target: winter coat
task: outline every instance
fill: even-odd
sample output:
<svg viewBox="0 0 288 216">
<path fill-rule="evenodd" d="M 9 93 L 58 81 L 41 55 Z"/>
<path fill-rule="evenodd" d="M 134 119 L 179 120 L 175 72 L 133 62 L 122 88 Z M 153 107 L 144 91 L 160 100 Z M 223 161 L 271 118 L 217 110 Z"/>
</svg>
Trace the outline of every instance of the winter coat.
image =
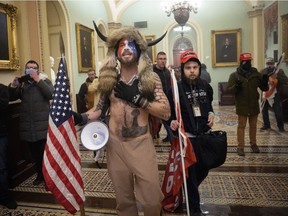
<svg viewBox="0 0 288 216">
<path fill-rule="evenodd" d="M 26 81 L 16 88 L 9 86 L 10 101 L 13 101 L 19 99 L 21 100 L 20 116 L 19 131 L 20 135 L 20 139 L 26 141 L 31 142 L 35 142 L 47 138 L 48 123 L 50 102 L 54 89 L 51 81 L 42 75 L 40 80 L 37 84 L 34 80 L 33 82 Z"/>
<path fill-rule="evenodd" d="M 211 86 L 204 80 L 198 78 L 196 85 L 191 86 L 186 83 L 183 79 L 178 82 L 179 96 L 180 105 L 181 109 L 181 114 L 184 126 L 185 131 L 195 135 L 200 134 L 206 132 L 211 129 L 207 124 L 208 120 L 209 112 L 213 112 L 212 102 L 213 100 L 213 90 Z M 171 116 L 168 122 L 170 126 L 171 121 L 176 119 L 175 108 L 173 98 L 173 93 L 172 88 L 167 95 L 171 109 Z M 192 109 L 187 107 L 187 103 L 184 101 L 186 100 L 191 108 L 194 100 L 195 99 L 192 98 L 196 98 L 197 102 L 200 106 L 201 116 L 196 118 L 193 113 Z M 191 89 L 195 89 L 195 93 L 193 97 Z M 191 117 L 194 122 L 192 125 L 191 121 Z M 183 91 L 179 88 L 181 84 Z M 189 114 L 190 111 L 190 116 Z"/>
<path fill-rule="evenodd" d="M 249 116 L 256 115 L 260 113 L 259 102 L 259 96 L 258 87 L 263 91 L 269 90 L 268 81 L 268 77 L 260 74 L 256 68 L 252 67 L 248 72 L 244 70 L 239 66 L 236 71 L 231 74 L 228 81 L 228 88 L 227 86 L 228 91 L 235 93 L 236 115 L 242 115 Z M 237 88 L 237 82 L 241 83 L 239 88 Z"/>
<path fill-rule="evenodd" d="M 170 82 L 171 76 L 169 71 L 165 66 L 164 70 L 159 69 L 155 66 L 157 65 L 153 65 L 153 70 L 159 77 L 161 81 L 163 90 L 166 96 L 168 94 L 168 90 L 169 92 L 171 88 L 171 80 Z"/>
</svg>

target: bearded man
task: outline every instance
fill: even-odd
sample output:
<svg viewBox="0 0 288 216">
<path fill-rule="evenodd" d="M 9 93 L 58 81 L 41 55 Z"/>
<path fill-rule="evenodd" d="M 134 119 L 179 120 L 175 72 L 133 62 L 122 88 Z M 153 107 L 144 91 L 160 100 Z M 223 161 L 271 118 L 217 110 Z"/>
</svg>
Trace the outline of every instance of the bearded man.
<svg viewBox="0 0 288 216">
<path fill-rule="evenodd" d="M 109 124 L 109 139 L 106 147 L 107 151 L 107 163 L 108 171 L 114 187 L 117 205 L 116 209 L 119 216 L 137 216 L 138 212 L 136 200 L 141 204 L 145 216 L 159 216 L 161 213 L 161 202 L 163 198 L 160 185 L 156 153 L 150 131 L 149 120 L 149 114 L 161 119 L 168 120 L 170 116 L 170 108 L 169 103 L 163 91 L 161 82 L 157 74 L 153 73 L 151 60 L 149 58 L 147 52 L 147 43 L 144 37 L 134 28 L 128 27 L 114 31 L 107 39 L 108 52 L 100 70 L 99 83 L 98 89 L 100 93 L 100 100 L 96 107 L 81 115 L 75 115 L 75 122 L 81 121 L 86 119 L 93 120 L 99 118 L 107 98 L 109 99 L 109 109 L 110 113 Z"/>
</svg>

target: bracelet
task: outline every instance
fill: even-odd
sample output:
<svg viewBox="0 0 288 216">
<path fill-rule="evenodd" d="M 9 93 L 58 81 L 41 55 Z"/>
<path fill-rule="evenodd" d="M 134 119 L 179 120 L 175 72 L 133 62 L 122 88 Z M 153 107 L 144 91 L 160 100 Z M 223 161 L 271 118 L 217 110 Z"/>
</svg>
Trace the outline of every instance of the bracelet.
<svg viewBox="0 0 288 216">
<path fill-rule="evenodd" d="M 146 109 L 148 107 L 149 103 L 147 99 L 145 98 L 141 98 L 140 102 L 139 103 L 140 107 L 143 107 L 141 108 Z"/>
</svg>

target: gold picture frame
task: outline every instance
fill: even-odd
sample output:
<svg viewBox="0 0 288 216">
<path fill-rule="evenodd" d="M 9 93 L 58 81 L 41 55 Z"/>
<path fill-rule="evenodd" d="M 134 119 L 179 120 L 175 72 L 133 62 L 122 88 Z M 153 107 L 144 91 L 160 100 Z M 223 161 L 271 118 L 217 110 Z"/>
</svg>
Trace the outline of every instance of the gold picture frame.
<svg viewBox="0 0 288 216">
<path fill-rule="evenodd" d="M 148 55 L 152 62 L 154 64 L 156 60 L 156 47 L 154 46 L 149 46 L 147 50 Z M 155 35 L 149 35 L 145 36 L 146 41 L 149 42 L 155 40 Z"/>
<path fill-rule="evenodd" d="M 233 29 L 231 30 L 226 30 L 214 31 L 216 30 L 211 31 L 212 57 L 212 67 L 224 67 L 237 66 L 239 63 L 239 57 L 241 50 L 241 29 Z"/>
<path fill-rule="evenodd" d="M 0 70 L 19 70 L 20 68 L 19 61 L 19 57 L 16 56 L 16 19 L 17 7 L 13 6 L 14 5 L 0 3 L 0 27 L 1 31 L 0 38 Z"/>
<path fill-rule="evenodd" d="M 94 30 L 87 27 L 81 24 L 77 23 L 76 24 L 76 32 L 77 38 L 76 36 L 77 44 L 77 51 L 78 65 L 78 69 L 80 73 L 87 73 L 89 69 L 93 68 L 94 70 L 95 68 L 95 59 L 94 38 Z"/>
<path fill-rule="evenodd" d="M 285 53 L 285 56 L 283 60 L 286 63 L 288 63 L 288 14 L 284 14 L 286 15 L 281 16 L 282 22 L 282 53 Z"/>
</svg>

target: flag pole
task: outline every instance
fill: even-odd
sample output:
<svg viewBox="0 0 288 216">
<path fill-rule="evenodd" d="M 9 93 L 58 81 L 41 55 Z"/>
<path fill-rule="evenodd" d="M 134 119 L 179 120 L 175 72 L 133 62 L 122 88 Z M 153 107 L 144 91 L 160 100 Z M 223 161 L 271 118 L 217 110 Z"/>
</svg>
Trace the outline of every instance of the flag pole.
<svg viewBox="0 0 288 216">
<path fill-rule="evenodd" d="M 84 204 L 81 204 L 80 207 L 80 214 L 81 216 L 85 216 L 85 211 Z"/>
<path fill-rule="evenodd" d="M 59 47 L 60 45 L 60 55 L 63 60 L 64 65 L 66 73 L 67 79 L 69 80 L 69 76 L 67 70 L 67 66 L 65 58 L 65 49 L 62 33 L 60 30 Z M 80 204 L 82 205 L 78 205 L 80 206 L 80 216 L 85 216 L 85 212 L 84 203 Z M 70 85 L 70 81 L 67 82 L 69 82 L 69 89 L 70 95 L 71 97 Z"/>
<path fill-rule="evenodd" d="M 174 91 L 174 99 L 176 114 L 177 119 L 179 122 L 178 133 L 180 149 L 181 158 L 182 172 L 183 176 L 184 190 L 185 198 L 186 202 L 187 216 L 190 216 L 189 202 L 187 186 L 186 178 L 185 161 L 184 162 L 185 156 L 183 152 L 183 146 L 181 129 L 182 127 L 182 120 L 180 106 L 179 95 L 177 81 L 176 79 L 174 70 L 172 68 L 172 79 Z M 186 136 L 185 138 L 187 138 Z"/>
<path fill-rule="evenodd" d="M 183 180 L 184 186 L 184 190 L 186 203 L 187 215 L 188 216 L 190 216 L 189 202 L 187 186 L 186 177 L 185 163 L 184 159 L 185 161 L 185 156 L 183 152 L 183 146 L 181 137 L 180 126 L 178 129 L 179 140 L 180 148 L 181 157 L 182 171 L 184 182 Z"/>
</svg>

